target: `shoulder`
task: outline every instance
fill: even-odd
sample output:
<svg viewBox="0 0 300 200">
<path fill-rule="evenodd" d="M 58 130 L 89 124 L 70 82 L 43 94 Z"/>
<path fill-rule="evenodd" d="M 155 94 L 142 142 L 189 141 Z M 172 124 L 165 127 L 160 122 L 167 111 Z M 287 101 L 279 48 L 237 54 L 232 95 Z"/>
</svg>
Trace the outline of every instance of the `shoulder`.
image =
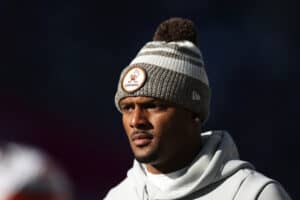
<svg viewBox="0 0 300 200">
<path fill-rule="evenodd" d="M 280 184 L 276 181 L 254 170 L 250 170 L 250 172 L 247 177 L 243 181 L 237 194 L 237 198 L 236 199 L 262 200 L 270 200 L 268 199 L 277 200 L 290 200 L 290 198 L 286 192 Z"/>
<path fill-rule="evenodd" d="M 287 193 L 284 189 L 278 182 L 273 182 L 275 183 L 270 183 L 266 185 L 260 193 L 258 197 L 258 200 L 270 200 L 268 199 L 277 200 L 291 200 L 291 199 Z"/>
<path fill-rule="evenodd" d="M 124 180 L 117 185 L 110 189 L 106 196 L 105 196 L 104 200 L 117 200 L 125 198 L 123 197 L 128 197 L 133 190 L 133 186 L 131 182 L 130 182 L 128 178 L 125 178 Z"/>
</svg>

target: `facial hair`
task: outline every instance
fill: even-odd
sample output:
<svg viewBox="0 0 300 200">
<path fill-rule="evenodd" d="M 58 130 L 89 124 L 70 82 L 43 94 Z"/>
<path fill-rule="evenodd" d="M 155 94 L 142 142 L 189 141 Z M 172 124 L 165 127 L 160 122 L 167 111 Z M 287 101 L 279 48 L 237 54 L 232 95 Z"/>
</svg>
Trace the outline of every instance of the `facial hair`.
<svg viewBox="0 0 300 200">
<path fill-rule="evenodd" d="M 156 147 L 149 155 L 143 156 L 138 156 L 134 155 L 136 160 L 141 163 L 147 164 L 155 162 L 157 159 L 158 161 L 159 155 L 159 147 Z"/>
</svg>

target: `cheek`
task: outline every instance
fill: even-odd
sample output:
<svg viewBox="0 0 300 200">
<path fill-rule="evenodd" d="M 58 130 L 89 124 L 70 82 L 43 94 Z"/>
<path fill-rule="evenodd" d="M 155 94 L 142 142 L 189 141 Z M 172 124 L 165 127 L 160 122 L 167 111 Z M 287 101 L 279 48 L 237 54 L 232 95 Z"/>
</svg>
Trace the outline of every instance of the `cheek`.
<svg viewBox="0 0 300 200">
<path fill-rule="evenodd" d="M 129 128 L 129 120 L 127 116 L 126 118 L 123 114 L 122 118 L 122 122 L 124 130 L 125 130 L 126 134 L 128 134 Z"/>
<path fill-rule="evenodd" d="M 178 116 L 171 115 L 169 116 L 165 116 L 154 119 L 153 120 L 153 124 L 155 124 L 155 126 L 154 126 L 158 134 L 162 136 L 163 137 L 170 137 L 175 139 L 178 140 L 178 139 L 186 134 L 185 132 L 189 132 L 190 122 L 187 120 L 189 120 L 189 116 L 183 115 Z"/>
<path fill-rule="evenodd" d="M 164 137 L 170 135 L 174 130 L 176 125 L 176 121 L 173 121 L 171 117 L 161 116 L 162 117 L 158 117 L 151 119 L 151 123 L 155 126 L 153 126 L 156 134 L 159 136 Z"/>
</svg>

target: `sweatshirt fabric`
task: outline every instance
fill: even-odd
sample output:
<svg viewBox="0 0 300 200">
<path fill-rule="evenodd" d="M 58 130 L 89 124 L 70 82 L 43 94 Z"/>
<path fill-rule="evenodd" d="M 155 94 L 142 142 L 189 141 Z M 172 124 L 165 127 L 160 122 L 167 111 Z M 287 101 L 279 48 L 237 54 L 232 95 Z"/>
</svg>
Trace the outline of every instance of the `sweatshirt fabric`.
<svg viewBox="0 0 300 200">
<path fill-rule="evenodd" d="M 173 200 L 177 199 L 186 200 L 273 200 L 290 200 L 290 198 L 284 189 L 278 182 L 267 177 L 254 170 L 254 168 L 250 163 L 240 160 L 236 146 L 230 135 L 224 131 L 209 131 L 201 134 L 203 145 L 201 150 L 192 163 L 185 168 L 181 175 L 168 182 L 169 185 L 161 189 L 154 184 L 148 179 L 146 171 L 142 164 L 135 160 L 132 168 L 128 171 L 127 176 L 120 184 L 111 189 L 104 200 L 119 200 L 123 199 L 138 200 Z"/>
</svg>

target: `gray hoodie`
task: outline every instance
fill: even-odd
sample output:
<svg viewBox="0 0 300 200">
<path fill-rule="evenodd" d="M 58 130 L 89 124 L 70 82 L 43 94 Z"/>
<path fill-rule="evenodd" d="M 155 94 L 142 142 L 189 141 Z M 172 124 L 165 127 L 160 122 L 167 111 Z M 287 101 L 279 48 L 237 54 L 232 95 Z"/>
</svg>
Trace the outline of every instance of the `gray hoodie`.
<svg viewBox="0 0 300 200">
<path fill-rule="evenodd" d="M 193 162 L 189 165 L 181 176 L 175 179 L 170 185 L 167 190 L 161 190 L 154 185 L 148 180 L 144 167 L 140 163 L 135 160 L 133 166 L 127 173 L 127 178 L 118 185 L 110 190 L 104 200 L 120 200 L 124 199 L 133 200 L 171 200 L 175 199 L 194 200 L 281 200 L 290 200 L 289 196 L 280 185 L 279 183 L 255 171 L 253 166 L 247 162 L 239 160 L 238 151 L 230 135 L 223 131 L 210 131 L 201 134 L 203 142 L 203 147 Z"/>
</svg>

